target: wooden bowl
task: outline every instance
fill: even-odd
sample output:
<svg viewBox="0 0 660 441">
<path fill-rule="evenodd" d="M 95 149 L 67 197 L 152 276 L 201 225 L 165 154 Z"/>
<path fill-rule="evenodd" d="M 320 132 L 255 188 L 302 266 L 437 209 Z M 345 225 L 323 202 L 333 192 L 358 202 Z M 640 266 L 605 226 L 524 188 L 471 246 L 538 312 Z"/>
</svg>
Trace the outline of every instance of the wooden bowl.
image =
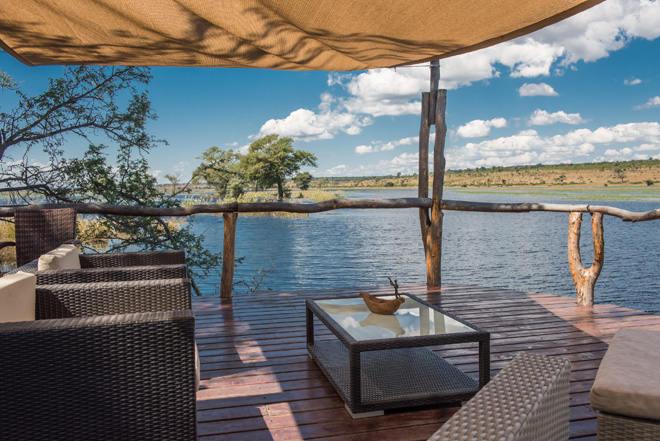
<svg viewBox="0 0 660 441">
<path fill-rule="evenodd" d="M 390 315 L 395 313 L 399 308 L 401 304 L 405 302 L 405 299 L 402 297 L 396 298 L 391 300 L 375 297 L 367 293 L 362 292 L 359 295 L 364 301 L 368 309 L 372 312 L 377 314 Z"/>
</svg>

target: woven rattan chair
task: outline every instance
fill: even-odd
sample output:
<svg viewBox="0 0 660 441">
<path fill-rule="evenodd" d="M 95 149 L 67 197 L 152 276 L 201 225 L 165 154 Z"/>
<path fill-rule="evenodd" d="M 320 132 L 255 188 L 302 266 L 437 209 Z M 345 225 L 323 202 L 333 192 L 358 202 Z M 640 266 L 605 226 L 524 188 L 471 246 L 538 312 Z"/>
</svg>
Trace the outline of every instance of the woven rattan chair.
<svg viewBox="0 0 660 441">
<path fill-rule="evenodd" d="M 64 270 L 48 270 L 36 272 L 37 280 L 37 285 L 84 283 L 107 282 L 148 280 L 173 279 L 188 278 L 186 265 L 180 264 L 176 265 L 157 265 L 125 267 L 91 268 Z"/>
<path fill-rule="evenodd" d="M 492 380 L 483 388 L 433 435 L 428 441 L 532 441 L 536 440 L 551 441 L 567 441 L 569 436 L 569 398 L 570 362 L 564 359 L 525 353 L 520 353 Z"/>
<path fill-rule="evenodd" d="M 64 243 L 69 243 L 75 239 L 76 223 L 76 210 L 67 208 L 57 209 L 42 209 L 20 208 L 15 211 L 14 219 L 15 225 L 15 242 L 0 242 L 0 249 L 9 246 L 16 246 L 17 267 L 25 265 Z"/>
<path fill-rule="evenodd" d="M 167 250 L 163 251 L 153 251 L 99 254 L 79 254 L 81 269 L 71 270 L 56 270 L 38 271 L 38 258 L 10 272 L 22 271 L 37 274 L 39 284 L 49 284 L 123 281 L 130 280 L 150 280 L 174 278 L 188 278 L 185 262 L 185 252 L 178 250 Z"/>
<path fill-rule="evenodd" d="M 125 282 L 37 286 L 36 321 L 0 323 L 0 413 L 3 421 L 0 438 L 14 440 L 81 440 L 104 439 L 139 440 L 196 440 L 194 319 L 191 307 L 189 280 L 167 280 L 163 281 Z"/>
</svg>

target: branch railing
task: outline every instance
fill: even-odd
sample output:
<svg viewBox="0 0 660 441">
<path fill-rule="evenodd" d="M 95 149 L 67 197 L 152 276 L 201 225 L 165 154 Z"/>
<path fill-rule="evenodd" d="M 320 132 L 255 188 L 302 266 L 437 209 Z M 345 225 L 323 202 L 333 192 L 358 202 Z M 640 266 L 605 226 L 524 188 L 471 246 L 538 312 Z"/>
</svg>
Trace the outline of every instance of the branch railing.
<svg viewBox="0 0 660 441">
<path fill-rule="evenodd" d="M 244 203 L 208 204 L 168 208 L 149 207 L 95 203 L 65 204 L 34 204 L 29 207 L 36 209 L 60 208 L 65 207 L 76 209 L 78 213 L 85 214 L 140 216 L 178 217 L 199 214 L 280 212 L 297 213 L 316 213 L 342 209 L 392 209 L 415 208 L 432 208 L 433 203 L 431 198 L 398 198 L 394 199 L 336 199 L 315 203 L 300 204 L 296 203 L 268 202 Z M 579 204 L 520 203 L 516 204 L 491 203 L 451 200 L 443 200 L 441 210 L 458 211 L 514 213 L 537 212 L 553 212 L 600 213 L 616 217 L 628 222 L 640 222 L 660 219 L 660 208 L 643 212 L 634 212 L 610 206 Z M 23 206 L 0 206 L 0 217 L 12 217 L 16 208 Z"/>
<path fill-rule="evenodd" d="M 232 295 L 236 222 L 239 213 L 287 212 L 292 213 L 316 213 L 342 209 L 401 209 L 410 208 L 429 209 L 433 208 L 433 200 L 429 198 L 399 198 L 395 199 L 334 199 L 322 202 L 305 204 L 273 202 L 210 204 L 165 208 L 95 203 L 65 204 L 34 204 L 31 208 L 44 209 L 68 207 L 75 209 L 82 214 L 169 217 L 178 217 L 199 214 L 223 214 L 225 222 L 223 249 L 223 269 L 221 279 L 221 297 L 229 299 Z M 578 303 L 582 305 L 593 305 L 593 289 L 601 270 L 604 257 L 604 244 L 602 215 L 608 215 L 619 218 L 627 222 L 640 222 L 660 219 L 660 209 L 643 212 L 634 212 L 610 206 L 579 204 L 518 203 L 512 204 L 443 200 L 440 209 L 451 211 L 512 213 L 541 212 L 563 212 L 570 213 L 568 240 L 568 259 L 578 295 Z M 594 260 L 591 268 L 587 270 L 583 267 L 580 255 L 580 227 L 583 213 L 590 213 L 593 217 Z M 21 206 L 0 206 L 0 217 L 12 217 Z M 432 253 L 426 253 L 427 269 L 433 265 L 429 260 Z"/>
</svg>

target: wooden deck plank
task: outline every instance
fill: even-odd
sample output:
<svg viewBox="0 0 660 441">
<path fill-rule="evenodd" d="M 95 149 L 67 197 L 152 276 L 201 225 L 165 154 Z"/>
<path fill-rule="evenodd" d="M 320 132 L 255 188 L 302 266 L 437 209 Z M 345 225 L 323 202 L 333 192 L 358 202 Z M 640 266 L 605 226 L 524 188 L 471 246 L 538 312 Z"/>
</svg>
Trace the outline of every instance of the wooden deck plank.
<svg viewBox="0 0 660 441">
<path fill-rule="evenodd" d="M 411 409 L 388 413 L 381 417 L 353 421 L 343 407 L 343 403 L 317 366 L 306 355 L 304 302 L 306 298 L 327 298 L 357 295 L 361 290 L 373 294 L 390 293 L 390 286 L 240 295 L 228 302 L 212 297 L 194 298 L 193 305 L 197 320 L 197 338 L 202 366 L 202 379 L 198 399 L 198 428 L 200 440 L 267 441 L 308 439 L 334 441 L 393 440 L 425 440 L 455 412 L 456 408 Z M 614 334 L 621 326 L 660 330 L 660 316 L 612 305 L 576 306 L 574 298 L 463 285 L 456 285 L 430 289 L 423 285 L 413 285 L 402 288 L 491 332 L 491 364 L 493 376 L 521 350 L 569 359 L 572 363 L 571 384 L 570 439 L 587 441 L 596 439 L 596 414 L 589 406 L 589 392 L 601 360 Z M 432 348 L 470 376 L 477 378 L 476 345 L 465 344 Z M 333 335 L 321 324 L 317 324 L 315 334 L 319 339 L 333 339 Z"/>
</svg>

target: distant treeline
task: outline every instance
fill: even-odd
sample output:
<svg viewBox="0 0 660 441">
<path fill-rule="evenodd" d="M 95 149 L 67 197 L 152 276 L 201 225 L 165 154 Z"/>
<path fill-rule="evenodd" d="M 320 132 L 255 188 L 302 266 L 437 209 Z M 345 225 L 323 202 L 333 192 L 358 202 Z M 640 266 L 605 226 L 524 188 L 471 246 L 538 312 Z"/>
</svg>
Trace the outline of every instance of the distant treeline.
<svg viewBox="0 0 660 441">
<path fill-rule="evenodd" d="M 504 166 L 482 167 L 474 169 L 446 170 L 445 179 L 445 186 L 478 186 L 543 185 L 597 185 L 624 184 L 642 184 L 651 185 L 656 182 L 660 182 L 660 159 L 651 158 L 646 160 L 568 164 Z M 417 187 L 418 174 L 406 175 L 400 174 L 395 175 L 354 177 L 321 177 L 313 179 L 311 186 L 322 188 L 372 187 Z"/>
</svg>

